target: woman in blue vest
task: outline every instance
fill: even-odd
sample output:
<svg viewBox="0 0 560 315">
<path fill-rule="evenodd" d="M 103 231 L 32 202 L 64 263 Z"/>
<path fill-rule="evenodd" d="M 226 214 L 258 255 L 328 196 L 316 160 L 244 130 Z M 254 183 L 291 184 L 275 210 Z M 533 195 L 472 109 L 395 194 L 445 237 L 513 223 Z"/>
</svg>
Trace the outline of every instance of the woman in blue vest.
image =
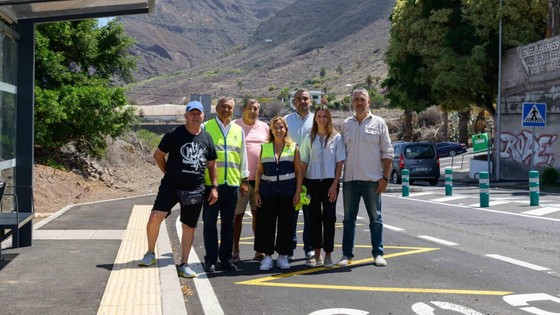
<svg viewBox="0 0 560 315">
<path fill-rule="evenodd" d="M 293 214 L 295 210 L 295 205 L 299 203 L 303 176 L 301 170 L 299 149 L 297 145 L 288 135 L 287 123 L 283 117 L 276 116 L 270 122 L 269 138 L 267 143 L 262 144 L 260 160 L 256 173 L 254 194 L 256 199 L 257 209 L 257 218 L 254 250 L 266 254 L 260 265 L 260 270 L 270 270 L 273 266 L 272 256 L 276 250 L 278 254 L 277 265 L 280 269 L 289 269 L 288 255 L 291 253 L 293 232 L 292 228 Z"/>
</svg>

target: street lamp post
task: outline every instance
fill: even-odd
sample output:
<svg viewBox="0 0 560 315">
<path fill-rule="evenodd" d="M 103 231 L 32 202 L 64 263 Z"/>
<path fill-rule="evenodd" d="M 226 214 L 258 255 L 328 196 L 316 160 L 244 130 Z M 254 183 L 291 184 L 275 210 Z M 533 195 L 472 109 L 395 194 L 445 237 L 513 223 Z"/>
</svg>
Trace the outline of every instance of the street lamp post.
<svg viewBox="0 0 560 315">
<path fill-rule="evenodd" d="M 499 41 L 498 50 L 499 54 L 498 59 L 498 85 L 497 104 L 496 108 L 497 112 L 497 120 L 495 128 L 494 143 L 494 153 L 496 170 L 495 173 L 495 178 L 498 182 L 500 179 L 500 149 L 501 121 L 501 94 L 502 82 L 501 84 L 502 76 L 502 13 L 502 0 L 500 0 L 499 6 L 500 10 L 499 27 Z"/>
</svg>

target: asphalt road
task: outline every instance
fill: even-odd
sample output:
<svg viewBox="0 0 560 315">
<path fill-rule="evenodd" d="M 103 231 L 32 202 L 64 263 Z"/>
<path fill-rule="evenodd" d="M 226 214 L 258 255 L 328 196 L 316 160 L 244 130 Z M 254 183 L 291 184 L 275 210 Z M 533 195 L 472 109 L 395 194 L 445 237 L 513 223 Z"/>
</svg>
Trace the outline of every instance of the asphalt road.
<svg viewBox="0 0 560 315">
<path fill-rule="evenodd" d="M 415 314 L 423 315 L 464 314 L 520 315 L 527 314 L 560 314 L 560 196 L 552 194 L 541 195 L 541 206 L 530 207 L 527 192 L 492 188 L 490 207 L 480 209 L 477 188 L 465 186 L 454 190 L 454 196 L 445 196 L 443 187 L 423 187 L 423 191 L 404 197 L 396 192 L 384 194 L 383 203 L 385 257 L 388 262 L 388 267 L 376 267 L 372 264 L 367 216 L 364 208 L 360 210 L 356 238 L 355 263 L 349 266 L 330 269 L 305 267 L 301 246 L 297 250 L 291 270 L 283 271 L 276 268 L 268 272 L 259 271 L 257 262 L 250 260 L 253 255 L 250 217 L 246 215 L 242 238 L 240 271 L 234 272 L 218 272 L 208 275 L 202 274 L 195 280 L 181 280 L 184 284 L 192 289 L 192 295 L 185 297 L 189 314 Z M 190 255 L 194 268 L 202 273 L 202 268 L 193 256 L 204 257 L 201 224 L 195 238 L 195 255 Z M 338 226 L 336 234 L 335 261 L 341 256 L 342 216 L 342 197 L 338 205 Z"/>
</svg>

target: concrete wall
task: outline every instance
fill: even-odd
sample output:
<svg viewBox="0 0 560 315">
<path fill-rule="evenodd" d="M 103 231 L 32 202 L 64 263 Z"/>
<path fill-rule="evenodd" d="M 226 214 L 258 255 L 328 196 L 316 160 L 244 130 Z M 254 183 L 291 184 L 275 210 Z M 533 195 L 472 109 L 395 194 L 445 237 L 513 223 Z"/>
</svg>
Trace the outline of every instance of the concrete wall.
<svg viewBox="0 0 560 315">
<path fill-rule="evenodd" d="M 501 179 L 510 180 L 527 180 L 529 170 L 534 169 L 541 170 L 547 167 L 560 168 L 560 37 L 554 37 L 507 51 L 503 61 L 502 99 L 501 114 L 500 155 L 500 171 Z M 546 127 L 522 127 L 522 104 L 527 102 L 547 104 Z"/>
</svg>

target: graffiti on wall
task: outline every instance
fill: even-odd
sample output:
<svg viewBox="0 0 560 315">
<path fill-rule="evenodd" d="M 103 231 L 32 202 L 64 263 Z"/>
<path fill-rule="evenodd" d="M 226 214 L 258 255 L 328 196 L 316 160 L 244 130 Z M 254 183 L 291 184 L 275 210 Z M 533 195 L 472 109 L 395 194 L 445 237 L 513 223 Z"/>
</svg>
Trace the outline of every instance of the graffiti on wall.
<svg viewBox="0 0 560 315">
<path fill-rule="evenodd" d="M 529 130 L 522 130 L 518 135 L 507 132 L 502 132 L 500 136 L 501 144 L 501 150 L 500 155 L 502 159 L 510 159 L 520 164 L 529 165 L 553 166 L 555 161 L 555 154 L 551 150 L 552 145 L 558 138 L 557 134 L 550 135 L 545 134 L 537 137 Z"/>
</svg>

